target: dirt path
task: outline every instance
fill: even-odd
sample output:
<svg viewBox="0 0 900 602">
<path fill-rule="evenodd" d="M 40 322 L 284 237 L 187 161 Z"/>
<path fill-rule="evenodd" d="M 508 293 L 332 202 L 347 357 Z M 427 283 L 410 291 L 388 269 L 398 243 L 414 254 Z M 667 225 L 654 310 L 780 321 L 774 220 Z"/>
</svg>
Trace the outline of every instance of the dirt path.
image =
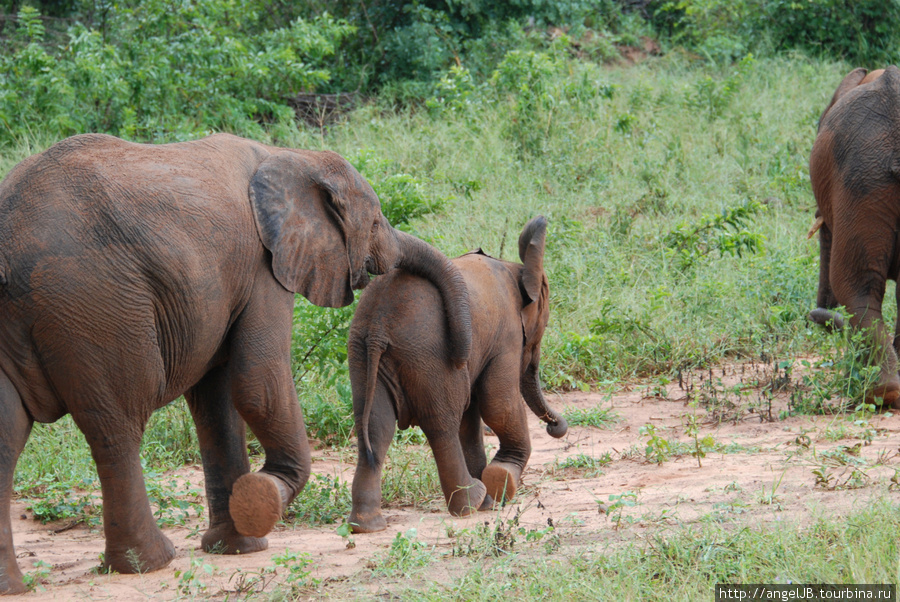
<svg viewBox="0 0 900 602">
<path fill-rule="evenodd" d="M 312 599 L 332 593 L 340 598 L 389 592 L 395 582 L 388 573 L 375 577 L 371 569 L 383 561 L 398 534 L 422 543 L 442 558 L 426 568 L 426 578 L 447 581 L 457 570 L 450 556 L 475 542 L 477 533 L 493 529 L 493 536 L 514 524 L 519 533 L 529 533 L 566 551 L 622 545 L 650 529 L 698 521 L 736 518 L 751 526 L 780 520 L 786 524 L 807 524 L 820 514 L 840 514 L 886 496 L 898 497 L 900 415 L 880 414 L 856 421 L 848 416 L 798 416 L 766 423 L 758 413 L 738 409 L 727 422 L 711 423 L 708 409 L 689 407 L 677 385 L 669 385 L 660 396 L 648 397 L 649 388 L 611 395 L 575 393 L 547 396 L 554 407 L 563 411 L 609 408 L 618 419 L 609 429 L 574 425 L 564 439 L 551 439 L 535 417 L 529 422 L 534 450 L 517 499 L 504 509 L 459 520 L 448 515 L 440 498 L 420 508 L 386 507 L 387 531 L 352 537 L 354 548 L 331 525 L 318 528 L 280 528 L 269 536 L 269 551 L 246 556 L 212 556 L 197 550 L 202 521 L 192 517 L 186 526 L 166 529 L 178 552 L 170 567 L 147 575 L 99 575 L 94 572 L 104 545 L 101 533 L 81 525 L 56 533 L 63 525 L 43 525 L 31 519 L 23 501 L 13 503 L 14 535 L 20 566 L 31 574 L 34 561 L 50 564 L 36 591 L 23 598 L 30 600 L 108 600 L 169 599 L 194 596 L 221 599 L 257 577 L 278 581 L 291 578 L 282 567 L 272 576 L 273 558 L 294 552 L 310 554 L 309 575 L 324 585 L 307 593 Z M 318 451 L 313 473 L 336 475 L 350 484 L 353 468 L 348 452 Z M 698 444 L 684 432 L 696 415 L 703 467 L 689 452 Z M 187 467 L 175 473 L 202 488 L 202 473 L 199 467 Z M 784 394 L 773 407 L 774 417 L 787 406 Z M 658 464 L 647 459 L 647 446 L 662 461 Z"/>
</svg>

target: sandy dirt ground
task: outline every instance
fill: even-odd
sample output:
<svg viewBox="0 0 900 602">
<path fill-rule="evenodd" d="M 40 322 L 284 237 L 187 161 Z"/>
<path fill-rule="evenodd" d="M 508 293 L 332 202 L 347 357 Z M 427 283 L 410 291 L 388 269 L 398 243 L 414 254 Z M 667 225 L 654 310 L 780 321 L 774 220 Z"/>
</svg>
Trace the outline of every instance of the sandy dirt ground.
<svg viewBox="0 0 900 602">
<path fill-rule="evenodd" d="M 33 572 L 36 560 L 46 564 L 35 591 L 21 597 L 28 600 L 126 600 L 186 598 L 243 599 L 254 576 L 266 575 L 267 585 L 257 582 L 255 590 L 271 591 L 286 572 L 264 573 L 275 557 L 292 551 L 310 554 L 309 574 L 319 585 L 300 595 L 309 599 L 389 596 L 400 580 L 373 570 L 387 555 L 398 533 L 424 543 L 436 558 L 425 571 L 424 579 L 447 582 L 460 571 L 451 558 L 477 530 L 516 522 L 518 533 L 546 534 L 550 524 L 560 554 L 580 554 L 626 544 L 649 530 L 702 521 L 736 520 L 751 527 L 778 522 L 797 529 L 823 515 L 837 515 L 861 508 L 880 498 L 898 499 L 900 416 L 886 412 L 863 418 L 841 415 L 784 417 L 790 394 L 777 393 L 770 408 L 757 391 L 742 397 L 728 394 L 728 387 L 746 378 L 747 367 L 729 366 L 663 387 L 643 385 L 610 394 L 593 392 L 548 395 L 549 403 L 562 412 L 606 407 L 616 419 L 609 427 L 572 426 L 564 439 L 550 438 L 537 418 L 530 418 L 533 453 L 516 499 L 503 508 L 460 519 L 447 515 L 440 497 L 414 507 L 389 506 L 383 510 L 389 527 L 379 534 L 353 535 L 351 548 L 331 524 L 315 528 L 280 526 L 268 536 L 269 550 L 245 556 L 208 555 L 198 549 L 203 519 L 192 518 L 185 526 L 163 529 L 176 546 L 177 558 L 165 569 L 145 575 L 97 575 L 98 557 L 105 545 L 100 530 L 83 525 L 43 524 L 33 520 L 24 500 L 14 500 L 12 511 L 15 544 L 22 571 Z M 354 468 L 352 451 L 316 450 L 313 473 L 335 475 L 350 484 Z M 191 465 L 174 473 L 202 488 L 202 470 Z M 703 377 L 722 385 L 707 387 L 711 395 L 701 395 Z M 696 440 L 687 433 L 693 415 L 699 428 Z M 664 458 L 660 464 L 647 458 L 647 447 Z M 706 457 L 690 455 L 699 444 Z M 487 444 L 496 447 L 496 438 L 486 437 Z"/>
</svg>

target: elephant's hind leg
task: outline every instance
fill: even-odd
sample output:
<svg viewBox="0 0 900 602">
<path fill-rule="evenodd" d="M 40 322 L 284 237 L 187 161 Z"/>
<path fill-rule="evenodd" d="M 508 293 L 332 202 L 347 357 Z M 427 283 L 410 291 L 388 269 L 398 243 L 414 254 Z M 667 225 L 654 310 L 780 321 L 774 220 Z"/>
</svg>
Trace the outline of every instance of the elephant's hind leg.
<svg viewBox="0 0 900 602">
<path fill-rule="evenodd" d="M 73 418 L 84 434 L 90 447 L 101 483 L 103 502 L 103 517 L 106 548 L 103 564 L 104 568 L 127 574 L 149 572 L 163 568 L 175 557 L 175 550 L 170 540 L 162 534 L 151 512 L 139 456 L 140 444 L 147 418 L 132 415 L 127 422 L 97 420 L 97 412 L 84 412 L 73 412 Z"/>
<path fill-rule="evenodd" d="M 418 416 L 419 423 L 428 440 L 437 464 L 439 479 L 450 513 L 455 516 L 465 516 L 479 510 L 483 503 L 486 495 L 486 489 L 483 482 L 470 474 L 466 456 L 460 440 L 460 427 L 465 401 L 469 394 L 468 371 L 459 371 L 455 378 L 446 378 L 443 386 L 416 393 L 422 398 L 416 401 L 416 406 L 421 410 L 432 409 L 433 413 Z M 458 414 L 453 415 L 453 408 L 458 408 Z"/>
<path fill-rule="evenodd" d="M 396 417 L 383 384 L 379 382 L 376 386 L 368 427 L 369 441 L 374 464 L 370 463 L 359 436 L 358 462 L 352 485 L 352 510 L 348 520 L 354 533 L 365 533 L 381 531 L 386 528 L 387 524 L 381 512 L 382 493 L 381 488 L 381 475 L 387 451 L 396 430 Z M 365 378 L 360 385 L 354 381 L 354 411 L 358 436 L 361 429 L 365 390 Z M 357 399 L 357 391 L 362 395 L 362 399 Z"/>
<path fill-rule="evenodd" d="M 518 387 L 508 382 L 510 374 L 517 375 L 517 367 L 511 366 L 506 369 L 500 364 L 490 366 L 479 382 L 475 392 L 484 421 L 496 434 L 500 443 L 500 448 L 482 473 L 481 478 L 487 488 L 487 493 L 498 502 L 511 500 L 517 491 L 520 479 L 531 453 L 531 445 L 527 422 L 526 408 Z"/>
<path fill-rule="evenodd" d="M 24 447 L 32 426 L 32 421 L 24 409 L 20 397 L 6 376 L 0 371 L 0 594 L 17 594 L 25 591 L 21 572 L 17 564 L 14 550 L 10 517 L 10 502 L 14 471 L 18 458 Z"/>
<path fill-rule="evenodd" d="M 865 239 L 849 240 L 847 236 L 835 237 L 830 268 L 831 283 L 838 302 L 846 306 L 851 313 L 850 324 L 866 332 L 872 354 L 872 362 L 880 365 L 881 369 L 878 381 L 868 394 L 868 398 L 881 397 L 885 404 L 892 404 L 900 400 L 900 379 L 897 372 L 897 354 L 894 349 L 893 337 L 884 321 L 882 309 L 888 271 L 891 264 L 894 250 L 894 237 L 891 228 L 866 231 Z"/>
<path fill-rule="evenodd" d="M 187 393 L 186 397 L 196 425 L 204 471 L 205 482 L 210 516 L 208 529 L 202 538 L 202 548 L 208 552 L 230 554 L 250 553 L 267 549 L 267 539 L 243 535 L 237 531 L 229 511 L 229 498 L 236 480 L 250 471 L 246 450 L 245 424 L 232 403 L 230 386 L 225 367 L 219 367 L 209 373 Z"/>
</svg>

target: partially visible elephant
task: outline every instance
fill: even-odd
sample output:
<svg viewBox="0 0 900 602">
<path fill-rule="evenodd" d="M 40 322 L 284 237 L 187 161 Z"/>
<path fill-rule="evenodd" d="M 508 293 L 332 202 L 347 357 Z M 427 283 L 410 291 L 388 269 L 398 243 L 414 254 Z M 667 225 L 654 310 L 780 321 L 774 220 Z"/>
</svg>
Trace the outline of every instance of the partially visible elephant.
<svg viewBox="0 0 900 602">
<path fill-rule="evenodd" d="M 362 295 L 351 325 L 348 347 L 355 422 L 359 441 L 358 463 L 352 486 L 351 529 L 358 533 L 380 531 L 387 526 L 381 512 L 381 470 L 397 424 L 403 429 L 417 424 L 425 434 L 435 456 L 441 487 L 451 514 L 461 516 L 492 507 L 494 501 L 513 497 L 531 452 L 523 397 L 529 408 L 546 423 L 549 435 L 562 438 L 567 430 L 567 421 L 545 403 L 539 380 L 540 343 L 549 317 L 549 287 L 543 264 L 547 220 L 537 216 L 526 225 L 519 239 L 519 255 L 524 265 L 491 258 L 479 250 L 453 260 L 468 287 L 472 320 L 472 347 L 467 365 L 459 366 L 453 360 L 442 298 L 431 283 L 400 268 L 378 278 Z M 501 446 L 489 465 L 484 450 L 482 420 L 496 433 Z"/>
<path fill-rule="evenodd" d="M 13 547 L 9 514 L 14 468 L 34 422 L 52 422 L 69 412 L 90 446 L 102 485 L 106 567 L 124 573 L 160 569 L 174 557 L 174 547 L 156 526 L 144 487 L 139 452 L 142 434 L 152 412 L 184 394 L 196 424 L 206 482 L 210 525 L 202 539 L 203 548 L 237 554 L 266 549 L 266 535 L 307 481 L 310 469 L 310 450 L 292 376 L 290 355 L 294 296 L 297 291 L 319 306 L 344 306 L 353 300 L 352 289 L 365 287 L 369 273 L 381 274 L 397 266 L 429 281 L 440 291 L 449 337 L 446 356 L 452 365 L 464 365 L 469 353 L 471 330 L 466 287 L 457 268 L 434 248 L 388 225 L 375 192 L 354 168 L 335 153 L 275 148 L 226 134 L 166 146 L 136 144 L 99 134 L 68 138 L 17 165 L 0 185 L 0 593 L 16 593 L 24 590 Z M 267 455 L 262 470 L 250 474 L 245 442 L 245 422 L 259 440 Z"/>
<path fill-rule="evenodd" d="M 844 319 L 833 309 L 841 305 L 848 309 L 851 326 L 868 331 L 874 360 L 881 365 L 879 380 L 868 394 L 870 398 L 879 397 L 895 407 L 900 406 L 900 379 L 897 372 L 897 358 L 900 342 L 883 322 L 882 306 L 887 279 L 897 280 L 900 269 L 900 118 L 900 71 L 893 66 L 869 73 L 864 69 L 854 69 L 842 81 L 822 116 L 810 160 L 810 177 L 818 208 L 810 236 L 818 229 L 820 244 L 820 267 L 817 309 L 810 313 L 810 320 L 831 327 L 841 327 Z"/>
</svg>

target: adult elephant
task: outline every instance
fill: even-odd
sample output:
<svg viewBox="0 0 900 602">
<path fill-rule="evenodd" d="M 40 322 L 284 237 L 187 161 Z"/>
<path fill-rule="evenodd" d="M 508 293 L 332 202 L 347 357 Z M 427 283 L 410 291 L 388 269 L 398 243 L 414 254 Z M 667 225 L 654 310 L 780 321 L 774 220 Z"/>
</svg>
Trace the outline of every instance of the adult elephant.
<svg viewBox="0 0 900 602">
<path fill-rule="evenodd" d="M 344 306 L 353 300 L 352 289 L 365 287 L 369 277 L 399 266 L 433 281 L 446 301 L 452 358 L 462 365 L 468 356 L 471 336 L 467 291 L 457 268 L 431 246 L 388 226 L 375 192 L 359 173 L 336 153 L 280 149 L 225 134 L 167 146 L 135 144 L 102 134 L 71 137 L 20 163 L 0 185 L 0 592 L 12 593 L 24 590 L 11 538 L 9 507 L 14 467 L 34 422 L 53 422 L 68 412 L 85 435 L 97 466 L 104 501 L 105 567 L 124 573 L 160 569 L 174 557 L 174 548 L 153 520 L 142 477 L 138 448 L 150 413 L 184 394 L 196 423 L 206 481 L 211 524 L 201 540 L 205 549 L 241 554 L 266 549 L 264 537 L 307 481 L 310 469 L 309 444 L 291 373 L 290 354 L 294 292 L 320 306 Z M 250 473 L 244 438 L 245 422 L 262 444 L 267 458 L 260 472 Z"/>
<path fill-rule="evenodd" d="M 810 176 L 818 208 L 811 236 L 818 228 L 820 237 L 820 267 L 817 309 L 810 313 L 811 320 L 824 325 L 840 327 L 844 319 L 833 309 L 842 304 L 849 311 L 851 326 L 867 330 L 875 361 L 881 366 L 879 379 L 868 395 L 900 407 L 900 379 L 897 372 L 897 354 L 900 344 L 884 323 L 882 308 L 887 279 L 897 280 L 900 269 L 900 117 L 900 71 L 892 66 L 869 73 L 864 69 L 854 69 L 842 81 L 821 118 L 810 161 Z"/>
</svg>

